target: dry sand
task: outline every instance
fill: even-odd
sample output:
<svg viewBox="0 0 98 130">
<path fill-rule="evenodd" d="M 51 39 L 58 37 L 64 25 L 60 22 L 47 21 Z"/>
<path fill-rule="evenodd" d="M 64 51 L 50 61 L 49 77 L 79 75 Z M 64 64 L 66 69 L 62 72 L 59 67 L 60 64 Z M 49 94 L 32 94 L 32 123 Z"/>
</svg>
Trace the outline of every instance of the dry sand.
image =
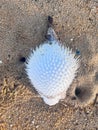
<svg viewBox="0 0 98 130">
<path fill-rule="evenodd" d="M 94 103 L 95 96 L 98 92 L 98 0 L 36 0 L 0 0 L 0 130 L 98 130 L 98 98 Z M 27 57 L 31 49 L 42 43 L 45 39 L 44 37 L 47 30 L 47 18 L 48 14 L 54 18 L 54 28 L 58 36 L 64 44 L 70 47 L 75 51 L 78 49 L 81 57 L 81 66 L 78 75 L 71 86 L 68 92 L 66 99 L 54 106 L 50 107 L 48 105 L 44 104 L 43 100 L 39 97 L 37 93 L 29 82 L 26 75 L 24 70 L 25 66 L 24 63 L 20 62 L 21 57 Z M 76 99 L 74 98 L 76 86 L 77 87 L 82 90 L 77 93 Z"/>
</svg>

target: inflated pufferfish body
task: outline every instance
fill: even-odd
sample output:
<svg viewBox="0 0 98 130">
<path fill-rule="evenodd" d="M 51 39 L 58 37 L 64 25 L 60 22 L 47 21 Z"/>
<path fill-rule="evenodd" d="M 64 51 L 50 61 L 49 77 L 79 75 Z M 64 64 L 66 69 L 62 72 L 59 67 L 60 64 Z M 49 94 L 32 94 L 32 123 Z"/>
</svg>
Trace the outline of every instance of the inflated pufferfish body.
<svg viewBox="0 0 98 130">
<path fill-rule="evenodd" d="M 68 89 L 76 75 L 77 70 L 79 67 L 78 61 L 78 57 L 76 58 L 74 53 L 68 48 L 61 45 L 59 39 L 58 41 L 54 31 L 50 26 L 47 33 L 47 41 L 46 41 L 34 50 L 30 55 L 28 59 L 28 63 L 26 65 L 26 71 L 29 78 L 34 87 L 38 92 L 41 96 L 46 104 L 50 105 L 54 105 L 60 101 L 60 100 L 65 98 L 67 89 Z"/>
</svg>

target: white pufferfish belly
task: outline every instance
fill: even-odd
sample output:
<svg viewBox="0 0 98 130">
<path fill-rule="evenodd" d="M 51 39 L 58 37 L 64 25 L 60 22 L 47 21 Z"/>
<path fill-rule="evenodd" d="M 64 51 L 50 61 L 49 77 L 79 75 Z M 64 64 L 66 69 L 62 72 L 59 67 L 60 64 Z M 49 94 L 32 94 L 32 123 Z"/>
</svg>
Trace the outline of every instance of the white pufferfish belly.
<svg viewBox="0 0 98 130">
<path fill-rule="evenodd" d="M 34 50 L 30 55 L 28 59 L 28 64 L 26 64 L 26 71 L 29 78 L 31 82 L 35 88 L 39 93 L 44 100 L 46 104 L 50 105 L 54 105 L 60 101 L 61 99 L 65 98 L 67 89 L 68 89 L 76 75 L 77 70 L 79 67 L 78 60 L 79 59 L 75 57 L 75 53 L 71 52 L 73 51 L 66 47 L 62 46 L 58 40 L 54 40 L 52 41 L 47 41 L 45 42 Z"/>
</svg>

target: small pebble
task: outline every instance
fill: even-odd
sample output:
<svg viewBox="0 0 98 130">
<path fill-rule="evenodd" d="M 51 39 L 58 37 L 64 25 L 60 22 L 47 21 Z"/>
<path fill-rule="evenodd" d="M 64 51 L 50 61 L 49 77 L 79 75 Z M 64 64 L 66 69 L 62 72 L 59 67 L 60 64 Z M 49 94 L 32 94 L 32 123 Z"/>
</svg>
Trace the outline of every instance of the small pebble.
<svg viewBox="0 0 98 130">
<path fill-rule="evenodd" d="M 0 64 L 2 64 L 3 63 L 0 59 Z"/>
<path fill-rule="evenodd" d="M 40 126 L 38 125 L 35 127 L 38 128 Z"/>
<path fill-rule="evenodd" d="M 89 114 L 90 112 L 91 111 L 86 111 L 86 114 Z"/>
<path fill-rule="evenodd" d="M 34 124 L 34 121 L 32 121 L 32 124 Z"/>
<path fill-rule="evenodd" d="M 85 118 L 85 121 L 87 121 L 87 118 Z"/>
<path fill-rule="evenodd" d="M 69 40 L 73 41 L 75 39 L 72 38 Z"/>
<path fill-rule="evenodd" d="M 14 125 L 10 124 L 10 128 L 11 127 Z"/>
<path fill-rule="evenodd" d="M 95 6 L 91 9 L 91 13 L 92 12 L 96 13 L 97 12 L 97 8 Z"/>
</svg>

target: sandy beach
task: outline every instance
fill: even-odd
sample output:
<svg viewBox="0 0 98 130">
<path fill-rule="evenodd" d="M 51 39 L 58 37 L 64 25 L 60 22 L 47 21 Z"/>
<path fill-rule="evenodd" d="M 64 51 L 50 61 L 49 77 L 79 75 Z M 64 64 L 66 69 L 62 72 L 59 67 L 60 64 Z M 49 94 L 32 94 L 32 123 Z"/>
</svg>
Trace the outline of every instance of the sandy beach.
<svg viewBox="0 0 98 130">
<path fill-rule="evenodd" d="M 96 0 L 39 0 L 0 0 L 0 130 L 98 130 L 98 95 L 98 77 L 98 1 Z M 31 50 L 45 41 L 45 35 L 47 31 L 47 17 L 52 15 L 54 22 L 53 27 L 62 43 L 70 48 L 75 52 L 79 53 L 80 57 L 80 68 L 78 72 L 77 76 L 70 87 L 67 92 L 66 98 L 62 101 L 55 105 L 50 107 L 41 99 L 36 91 L 33 86 L 30 82 L 25 72 L 25 60 L 28 56 Z M 78 89 L 76 92 L 76 87 Z"/>
</svg>

